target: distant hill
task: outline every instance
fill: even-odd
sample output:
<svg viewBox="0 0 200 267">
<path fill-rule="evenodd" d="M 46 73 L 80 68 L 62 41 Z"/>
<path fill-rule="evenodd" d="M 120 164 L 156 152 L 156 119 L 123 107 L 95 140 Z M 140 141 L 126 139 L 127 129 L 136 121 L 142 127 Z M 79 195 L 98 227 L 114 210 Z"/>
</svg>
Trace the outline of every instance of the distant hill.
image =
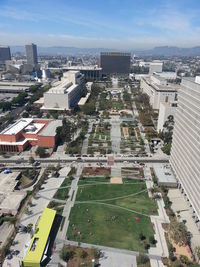
<svg viewBox="0 0 200 267">
<path fill-rule="evenodd" d="M 146 50 L 133 49 L 130 51 L 134 54 L 142 56 L 195 56 L 199 55 L 200 57 L 200 46 L 198 46 L 190 48 L 183 48 L 172 46 L 163 46 L 159 47 L 156 47 L 152 49 Z M 42 47 L 38 46 L 38 54 L 41 55 L 85 55 L 83 54 L 97 55 L 101 52 L 117 51 L 116 49 L 98 48 L 88 48 L 66 47 L 58 46 L 46 47 Z M 24 54 L 25 52 L 25 47 L 23 46 L 11 46 L 11 52 L 14 53 L 19 52 Z"/>
<path fill-rule="evenodd" d="M 136 51 L 135 53 L 140 55 L 144 55 L 161 56 L 195 56 L 199 55 L 200 57 L 200 46 L 189 48 L 181 48 L 173 46 L 162 46 L 160 47 L 156 47 L 150 50 L 140 51 Z"/>
</svg>

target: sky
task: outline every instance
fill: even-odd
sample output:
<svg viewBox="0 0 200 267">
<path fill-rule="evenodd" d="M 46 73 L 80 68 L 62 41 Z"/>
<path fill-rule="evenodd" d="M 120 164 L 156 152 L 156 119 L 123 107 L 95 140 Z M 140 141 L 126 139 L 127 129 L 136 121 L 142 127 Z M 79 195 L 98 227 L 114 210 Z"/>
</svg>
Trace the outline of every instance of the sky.
<svg viewBox="0 0 200 267">
<path fill-rule="evenodd" d="M 91 48 L 110 48 L 126 50 L 137 49 L 146 49 L 164 45 L 184 47 L 200 46 L 200 0 L 73 0 L 0 0 L 0 44 L 5 45 L 23 45 L 27 43 L 33 42 L 40 46 L 67 46 Z"/>
</svg>

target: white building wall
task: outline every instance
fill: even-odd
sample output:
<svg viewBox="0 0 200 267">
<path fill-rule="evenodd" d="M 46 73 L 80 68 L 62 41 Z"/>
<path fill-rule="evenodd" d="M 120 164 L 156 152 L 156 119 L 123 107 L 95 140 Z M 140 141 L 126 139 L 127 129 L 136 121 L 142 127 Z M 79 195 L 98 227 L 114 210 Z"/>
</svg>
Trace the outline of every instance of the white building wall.
<svg viewBox="0 0 200 267">
<path fill-rule="evenodd" d="M 149 74 L 151 75 L 155 72 L 162 72 L 163 64 L 162 62 L 152 62 L 151 64 L 150 62 Z"/>
<path fill-rule="evenodd" d="M 160 103 L 170 102 L 174 102 L 176 98 L 177 92 L 171 90 L 167 91 L 168 90 L 163 90 L 159 89 L 159 85 L 152 85 L 145 80 L 145 78 L 141 80 L 141 87 L 142 91 L 148 95 L 150 99 L 150 103 L 153 109 L 159 109 L 160 107 Z"/>
<path fill-rule="evenodd" d="M 157 131 L 158 133 L 162 131 L 163 130 L 163 126 L 166 121 L 167 121 L 169 116 L 172 115 L 173 117 L 175 116 L 175 112 L 177 107 L 174 107 L 169 104 L 164 103 L 160 103 L 159 115 L 158 118 Z"/>
<path fill-rule="evenodd" d="M 45 93 L 44 96 L 44 107 L 45 109 L 49 109 L 68 110 L 70 108 L 69 103 L 68 94 L 59 94 L 49 93 Z"/>
<path fill-rule="evenodd" d="M 179 182 L 181 187 L 189 200 L 198 219 L 200 219 L 200 85 L 188 79 L 182 79 L 181 89 L 179 93 L 178 106 L 175 117 L 175 126 L 173 136 L 172 148 L 170 161 L 173 170 Z"/>
</svg>

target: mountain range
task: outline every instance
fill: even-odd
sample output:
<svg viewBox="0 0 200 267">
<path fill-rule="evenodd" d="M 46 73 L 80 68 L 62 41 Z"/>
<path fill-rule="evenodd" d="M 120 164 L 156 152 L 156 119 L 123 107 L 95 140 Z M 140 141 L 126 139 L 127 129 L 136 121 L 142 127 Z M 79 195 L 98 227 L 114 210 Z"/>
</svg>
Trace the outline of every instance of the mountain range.
<svg viewBox="0 0 200 267">
<path fill-rule="evenodd" d="M 133 54 L 140 56 L 196 56 L 200 55 L 200 46 L 193 47 L 189 48 L 182 48 L 174 46 L 159 46 L 161 47 L 156 47 L 152 49 L 146 50 L 141 50 L 137 49 L 129 51 Z M 90 55 L 97 55 L 101 52 L 117 51 L 116 49 L 98 48 L 86 48 L 68 47 L 60 46 L 44 47 L 38 46 L 38 54 L 41 55 Z M 23 46 L 10 46 L 12 54 L 13 53 L 15 53 L 19 52 L 24 54 L 25 52 L 25 47 Z"/>
</svg>

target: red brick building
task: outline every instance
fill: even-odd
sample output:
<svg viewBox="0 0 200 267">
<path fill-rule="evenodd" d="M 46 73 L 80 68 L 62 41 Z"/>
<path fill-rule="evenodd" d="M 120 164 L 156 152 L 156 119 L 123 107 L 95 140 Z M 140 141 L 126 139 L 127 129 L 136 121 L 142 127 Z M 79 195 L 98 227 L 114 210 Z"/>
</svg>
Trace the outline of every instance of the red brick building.
<svg viewBox="0 0 200 267">
<path fill-rule="evenodd" d="M 35 146 L 37 145 L 43 147 L 54 147 L 55 144 L 56 130 L 57 127 L 62 126 L 62 121 L 60 120 L 37 119 L 26 118 L 18 119 L 14 124 L 10 125 L 0 133 L 0 150 L 7 152 L 13 152 L 24 151 L 27 147 L 31 146 Z"/>
</svg>

